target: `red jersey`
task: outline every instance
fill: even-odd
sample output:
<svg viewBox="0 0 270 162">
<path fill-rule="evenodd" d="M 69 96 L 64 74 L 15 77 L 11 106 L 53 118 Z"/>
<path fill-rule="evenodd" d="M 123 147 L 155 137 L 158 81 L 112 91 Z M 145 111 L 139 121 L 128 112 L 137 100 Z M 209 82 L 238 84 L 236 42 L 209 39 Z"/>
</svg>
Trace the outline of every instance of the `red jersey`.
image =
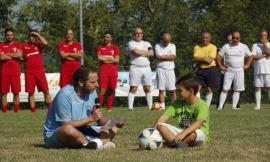
<svg viewBox="0 0 270 162">
<path fill-rule="evenodd" d="M 43 58 L 42 53 L 42 45 L 40 43 L 34 44 L 30 43 L 26 43 L 22 45 L 23 57 L 24 57 L 25 69 L 25 73 L 37 73 L 44 72 Z"/>
<path fill-rule="evenodd" d="M 81 44 L 78 42 L 72 41 L 74 42 L 69 43 L 65 41 L 64 41 L 60 43 L 59 42 L 58 49 L 59 53 L 61 52 L 70 53 L 74 53 L 78 51 L 81 51 L 82 49 Z M 80 65 L 80 60 L 61 60 L 61 70 L 70 70 L 77 69 Z"/>
<path fill-rule="evenodd" d="M 112 44 L 109 46 L 103 45 L 99 45 L 97 48 L 97 54 L 100 55 L 104 56 L 113 57 L 119 56 L 119 49 L 117 45 Z M 117 76 L 118 74 L 118 68 L 117 64 L 113 63 L 100 63 L 99 70 L 100 77 L 101 76 Z"/>
<path fill-rule="evenodd" d="M 2 60 L 1 62 L 2 66 L 1 71 L 1 75 L 17 76 L 20 75 L 21 72 L 20 67 L 20 60 L 18 59 L 14 59 L 10 60 Z M 5 42 L 0 44 L 0 51 L 4 52 L 5 53 L 14 53 L 18 51 L 19 49 L 21 52 L 21 45 L 18 43 L 14 42 L 10 43 Z"/>
</svg>

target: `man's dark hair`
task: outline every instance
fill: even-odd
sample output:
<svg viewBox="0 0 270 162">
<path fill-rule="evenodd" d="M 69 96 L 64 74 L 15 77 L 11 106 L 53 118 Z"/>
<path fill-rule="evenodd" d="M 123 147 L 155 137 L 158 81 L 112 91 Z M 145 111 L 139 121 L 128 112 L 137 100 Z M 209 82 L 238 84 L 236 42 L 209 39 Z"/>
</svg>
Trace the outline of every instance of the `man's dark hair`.
<svg viewBox="0 0 270 162">
<path fill-rule="evenodd" d="M 186 75 L 185 75 L 179 78 L 176 82 L 176 86 L 182 86 L 186 89 L 189 90 L 193 89 L 194 90 L 194 94 L 197 94 L 199 87 L 199 83 L 195 80 L 193 75 L 192 74 L 188 74 Z"/>
<path fill-rule="evenodd" d="M 82 66 L 78 68 L 75 72 L 73 76 L 73 84 L 76 86 L 80 85 L 79 84 L 79 82 L 80 80 L 87 81 L 88 79 L 89 74 L 93 73 L 97 73 L 97 69 L 94 67 L 87 65 L 82 65 Z"/>
<path fill-rule="evenodd" d="M 11 28 L 6 28 L 5 31 L 5 35 L 7 32 L 11 32 L 14 33 L 14 30 Z"/>
<path fill-rule="evenodd" d="M 268 35 L 268 31 L 264 28 L 260 30 L 259 34 L 266 32 Z"/>
<path fill-rule="evenodd" d="M 111 35 L 112 38 L 113 36 L 113 32 L 111 31 L 105 31 L 103 35 L 105 36 L 107 34 Z"/>
</svg>

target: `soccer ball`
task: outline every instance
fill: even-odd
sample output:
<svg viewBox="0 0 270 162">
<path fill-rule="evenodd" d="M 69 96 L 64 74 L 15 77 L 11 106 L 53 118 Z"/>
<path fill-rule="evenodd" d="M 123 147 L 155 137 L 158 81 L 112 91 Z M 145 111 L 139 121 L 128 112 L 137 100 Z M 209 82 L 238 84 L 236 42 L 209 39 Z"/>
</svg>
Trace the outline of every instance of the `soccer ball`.
<svg viewBox="0 0 270 162">
<path fill-rule="evenodd" d="M 140 133 L 138 138 L 139 142 L 139 145 L 141 149 L 152 150 L 160 148 L 163 146 L 162 135 L 161 137 L 160 133 L 157 129 L 153 128 L 147 128 L 145 129 Z"/>
<path fill-rule="evenodd" d="M 160 111 L 162 110 L 162 107 L 160 103 L 158 102 L 154 102 L 152 106 L 151 110 Z"/>
</svg>

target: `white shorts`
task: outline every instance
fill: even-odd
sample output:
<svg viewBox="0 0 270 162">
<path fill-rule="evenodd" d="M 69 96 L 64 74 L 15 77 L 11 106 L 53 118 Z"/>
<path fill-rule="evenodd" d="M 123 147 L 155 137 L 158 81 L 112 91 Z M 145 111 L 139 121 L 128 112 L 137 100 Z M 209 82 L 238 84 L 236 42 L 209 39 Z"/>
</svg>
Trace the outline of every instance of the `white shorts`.
<svg viewBox="0 0 270 162">
<path fill-rule="evenodd" d="M 157 88 L 160 90 L 167 90 L 171 91 L 176 89 L 175 84 L 176 81 L 174 69 L 170 70 L 165 69 L 161 68 L 157 68 L 156 72 L 157 78 Z"/>
<path fill-rule="evenodd" d="M 196 131 L 195 129 L 196 137 L 194 145 L 199 145 L 203 144 L 205 140 L 205 135 L 204 133 L 201 129 L 197 129 Z M 182 132 L 183 130 L 169 124 L 165 123 L 159 123 L 156 125 L 161 125 L 167 127 L 172 133 L 176 135 Z"/>
<path fill-rule="evenodd" d="M 241 71 L 229 71 L 225 72 L 224 77 L 223 89 L 227 91 L 227 90 L 231 89 L 231 86 L 233 82 L 233 90 L 236 91 L 243 91 L 245 90 L 244 79 L 244 72 L 243 70 Z"/>
<path fill-rule="evenodd" d="M 131 66 L 129 72 L 130 87 L 131 86 L 139 86 L 141 84 L 144 86 L 151 86 L 152 84 L 152 74 L 150 66 L 144 67 L 139 67 Z"/>
<path fill-rule="evenodd" d="M 256 74 L 258 75 L 254 75 L 254 86 L 257 87 L 270 87 L 270 74 Z"/>
</svg>

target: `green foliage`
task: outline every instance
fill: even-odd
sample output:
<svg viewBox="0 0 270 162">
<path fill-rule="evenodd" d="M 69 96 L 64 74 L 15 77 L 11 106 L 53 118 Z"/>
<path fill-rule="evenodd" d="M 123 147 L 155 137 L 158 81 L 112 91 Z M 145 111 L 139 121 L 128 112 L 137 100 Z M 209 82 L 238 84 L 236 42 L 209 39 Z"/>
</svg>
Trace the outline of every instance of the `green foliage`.
<svg viewBox="0 0 270 162">
<path fill-rule="evenodd" d="M 212 34 L 212 42 L 220 48 L 225 44 L 227 35 L 234 30 L 241 31 L 242 42 L 250 46 L 257 41 L 257 33 L 262 28 L 270 29 L 270 25 L 268 22 L 270 18 L 269 8 L 270 4 L 267 0 L 215 0 L 217 1 L 209 0 L 102 0 L 96 1 L 83 0 L 84 41 L 85 59 L 87 64 L 95 64 L 97 67 L 96 54 L 96 46 L 103 41 L 103 36 L 105 31 L 109 31 L 113 32 L 113 40 L 120 48 L 121 53 L 119 69 L 124 71 L 127 57 L 127 43 L 133 37 L 132 29 L 138 26 L 144 28 L 144 39 L 150 42 L 153 46 L 160 41 L 162 33 L 166 31 L 171 33 L 173 37 L 173 42 L 177 47 L 176 75 L 179 76 L 186 73 L 193 72 L 193 63 L 192 59 L 193 49 L 202 31 L 210 31 Z M 67 28 L 73 28 L 79 34 L 79 15 L 77 1 L 61 0 L 28 0 L 16 7 L 10 8 L 19 2 L 16 0 L 6 0 L 0 2 L 1 30 L 10 25 L 15 27 L 20 41 L 24 41 L 29 28 L 33 28 L 38 29 L 45 38 L 49 40 L 49 47 L 45 49 L 47 63 L 45 64 L 47 72 L 53 72 L 58 70 L 59 60 L 56 47 L 59 42 L 64 39 L 64 33 Z M 246 101 L 253 101 L 252 70 L 246 72 L 246 82 L 247 91 L 243 94 Z M 153 70 L 155 70 L 155 59 L 151 59 L 151 65 Z"/>
</svg>

